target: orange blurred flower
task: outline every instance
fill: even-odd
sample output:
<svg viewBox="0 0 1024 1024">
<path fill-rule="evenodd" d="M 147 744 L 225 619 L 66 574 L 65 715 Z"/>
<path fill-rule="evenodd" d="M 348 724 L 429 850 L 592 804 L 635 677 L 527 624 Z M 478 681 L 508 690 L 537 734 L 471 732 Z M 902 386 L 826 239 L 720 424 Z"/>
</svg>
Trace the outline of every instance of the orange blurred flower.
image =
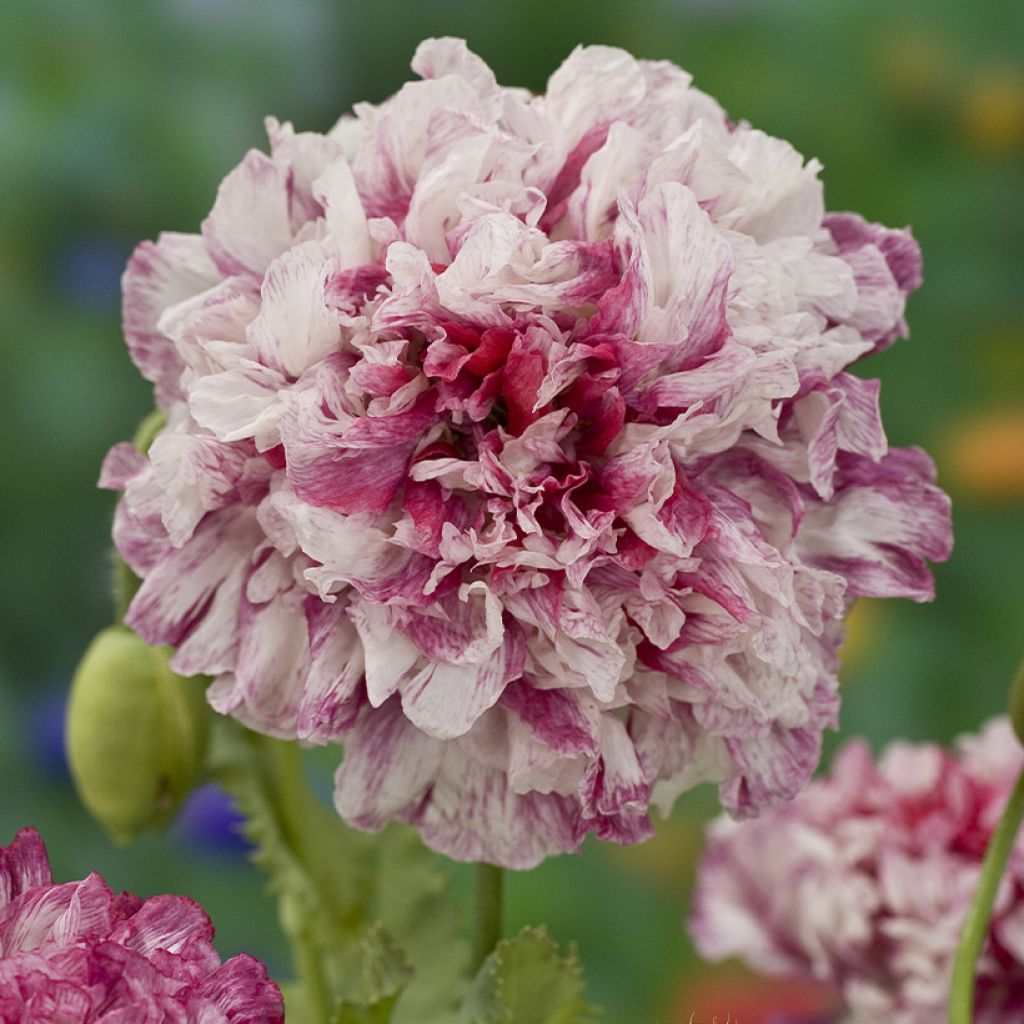
<svg viewBox="0 0 1024 1024">
<path fill-rule="evenodd" d="M 821 1024 L 836 1017 L 840 1007 L 832 990 L 816 983 L 767 978 L 753 973 L 737 965 L 726 965 L 721 968 L 702 968 L 700 977 L 689 980 L 680 990 L 669 1020 L 672 1024 L 772 1024 Z"/>
<path fill-rule="evenodd" d="M 991 501 L 1011 501 L 1024 499 L 1024 408 L 978 410 L 961 419 L 949 436 L 942 463 L 948 485 L 970 496 Z"/>
</svg>

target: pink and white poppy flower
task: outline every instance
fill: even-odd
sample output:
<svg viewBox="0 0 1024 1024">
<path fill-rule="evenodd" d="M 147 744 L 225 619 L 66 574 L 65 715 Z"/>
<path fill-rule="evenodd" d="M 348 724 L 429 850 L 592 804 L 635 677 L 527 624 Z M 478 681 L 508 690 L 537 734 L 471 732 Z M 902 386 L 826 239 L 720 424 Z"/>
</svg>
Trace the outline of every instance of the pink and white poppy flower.
<svg viewBox="0 0 1024 1024">
<path fill-rule="evenodd" d="M 97 873 L 81 881 L 54 884 L 44 844 L 34 829 L 22 829 L 8 847 L 0 847 L 0 1021 L 22 1024 L 267 1024 L 284 1024 L 282 994 L 259 961 L 242 953 L 222 963 L 212 944 L 213 927 L 200 906 L 182 896 L 158 896 L 143 900 L 126 892 L 115 896 Z"/>
<path fill-rule="evenodd" d="M 814 782 L 795 800 L 745 824 L 721 820 L 712 826 L 698 877 L 691 930 L 701 953 L 713 961 L 736 955 L 764 973 L 832 985 L 845 1002 L 844 1024 L 933 1024 L 945 1021 L 956 945 L 978 881 L 983 857 L 1024 763 L 1024 755 L 1007 718 L 990 721 L 978 735 L 962 737 L 952 753 L 934 744 L 892 744 L 876 764 L 864 742 L 854 741 L 841 750 L 828 777 Z M 1019 841 L 999 890 L 989 937 L 978 965 L 975 1018 L 976 1024 L 997 1024 L 1024 1019 L 1024 841 Z"/>
<path fill-rule="evenodd" d="M 149 642 L 174 645 L 176 670 L 217 677 L 208 694 L 214 708 L 272 736 L 345 744 L 335 803 L 347 822 L 370 831 L 401 818 L 443 853 L 525 869 L 553 852 L 575 850 L 588 832 L 623 843 L 650 836 L 649 811 L 703 780 L 717 783 L 729 811 L 744 817 L 796 794 L 809 778 L 837 709 L 836 660 L 845 610 L 855 596 L 932 597 L 927 563 L 950 552 L 949 508 L 923 451 L 889 448 L 878 415 L 878 383 L 846 373 L 846 366 L 904 334 L 904 299 L 921 281 L 918 248 L 908 233 L 825 212 L 817 170 L 785 142 L 731 120 L 681 69 L 605 47 L 578 48 L 552 76 L 544 96 L 499 86 L 488 66 L 457 39 L 434 39 L 416 50 L 416 80 L 379 106 L 361 104 L 323 136 L 269 120 L 270 155 L 252 150 L 224 181 L 200 235 L 167 234 L 136 249 L 123 280 L 128 348 L 168 418 L 146 457 L 121 444 L 108 455 L 101 483 L 124 491 L 113 530 L 119 551 L 144 582 L 126 621 Z"/>
</svg>

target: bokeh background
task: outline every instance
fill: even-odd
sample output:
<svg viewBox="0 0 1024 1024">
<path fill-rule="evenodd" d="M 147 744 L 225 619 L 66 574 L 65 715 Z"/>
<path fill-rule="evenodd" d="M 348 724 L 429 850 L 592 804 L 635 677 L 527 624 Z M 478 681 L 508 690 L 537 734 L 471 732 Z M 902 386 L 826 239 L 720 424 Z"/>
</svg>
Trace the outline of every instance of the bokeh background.
<svg viewBox="0 0 1024 1024">
<path fill-rule="evenodd" d="M 116 849 L 77 806 L 63 760 L 61 715 L 70 673 L 91 635 L 109 622 L 107 535 L 113 498 L 94 489 L 100 460 L 110 444 L 129 436 L 150 405 L 149 392 L 129 362 L 119 331 L 119 275 L 135 242 L 165 229 L 196 230 L 223 176 L 249 147 L 263 145 L 262 117 L 269 112 L 304 129 L 326 130 L 355 100 L 381 100 L 404 81 L 415 42 L 426 35 L 460 34 L 495 67 L 501 82 L 539 88 L 576 42 L 605 42 L 684 65 L 728 110 L 823 160 L 827 203 L 896 226 L 910 223 L 925 252 L 926 282 L 909 307 L 912 336 L 862 369 L 883 379 L 883 412 L 891 443 L 923 443 L 937 458 L 941 482 L 955 497 L 956 550 L 950 563 L 937 569 L 938 599 L 932 606 L 864 603 L 855 610 L 844 655 L 842 734 L 864 733 L 876 748 L 896 737 L 948 739 L 999 712 L 1024 643 L 1024 9 L 1018 0 L 948 3 L 937 0 L 666 0 L 357 2 L 244 0 L 16 0 L 0 6 L 0 575 L 0 844 L 29 822 L 44 832 L 60 879 L 99 869 L 116 888 L 188 892 L 208 906 L 225 955 L 246 947 L 282 977 L 291 970 L 274 915 L 217 790 L 201 790 L 169 833 Z M 594 1000 L 613 1022 L 737 1021 L 756 1024 L 777 1008 L 815 1008 L 816 995 L 697 962 L 682 927 L 704 820 L 715 810 L 710 793 L 686 798 L 655 840 L 632 851 L 588 845 L 580 857 L 562 857 L 509 882 L 509 927 L 546 920 L 557 939 L 578 939 Z"/>
</svg>

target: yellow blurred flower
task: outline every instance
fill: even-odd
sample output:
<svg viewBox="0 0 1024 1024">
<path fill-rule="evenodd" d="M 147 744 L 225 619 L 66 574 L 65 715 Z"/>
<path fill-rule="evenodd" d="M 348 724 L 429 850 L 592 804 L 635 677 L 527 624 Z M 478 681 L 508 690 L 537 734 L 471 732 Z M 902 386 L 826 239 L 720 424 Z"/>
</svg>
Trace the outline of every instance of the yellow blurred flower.
<svg viewBox="0 0 1024 1024">
<path fill-rule="evenodd" d="M 846 632 L 844 645 L 839 653 L 843 669 L 847 670 L 859 663 L 866 655 L 877 638 L 881 629 L 880 602 L 863 598 L 856 601 L 846 619 L 845 624 Z"/>
<path fill-rule="evenodd" d="M 941 103 L 948 93 L 952 64 L 945 41 L 935 32 L 908 25 L 887 31 L 879 44 L 876 59 L 876 71 L 882 90 L 897 107 L 918 109 Z"/>
<path fill-rule="evenodd" d="M 964 93 L 961 113 L 962 131 L 967 142 L 972 148 L 991 155 L 1002 155 L 1024 150 L 1024 70 L 1018 67 L 1002 66 L 983 70 L 968 87 Z"/>
</svg>

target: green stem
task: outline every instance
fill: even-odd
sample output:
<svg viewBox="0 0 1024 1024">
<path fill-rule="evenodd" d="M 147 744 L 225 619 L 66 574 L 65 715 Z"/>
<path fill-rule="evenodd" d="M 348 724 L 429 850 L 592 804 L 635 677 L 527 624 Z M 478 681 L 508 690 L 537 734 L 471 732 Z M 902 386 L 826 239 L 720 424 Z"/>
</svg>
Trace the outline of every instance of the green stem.
<svg viewBox="0 0 1024 1024">
<path fill-rule="evenodd" d="M 261 737 L 259 741 L 268 756 L 273 789 L 273 801 L 282 835 L 290 849 L 303 862 L 303 820 L 307 811 L 311 795 L 298 743 L 277 740 Z M 318 1024 L 328 1024 L 331 1011 L 331 999 L 322 966 L 320 952 L 298 908 L 293 907 L 288 898 L 283 896 L 281 910 L 282 924 L 290 941 L 296 970 L 304 986 L 310 1019 Z"/>
<path fill-rule="evenodd" d="M 277 740 L 263 736 L 258 740 L 268 753 L 276 792 L 274 802 L 279 815 L 283 833 L 290 848 L 301 857 L 303 816 L 309 798 L 308 783 L 302 761 L 301 750 L 297 742 Z"/>
<path fill-rule="evenodd" d="M 325 977 L 322 969 L 320 952 L 300 910 L 287 895 L 283 894 L 280 899 L 279 911 L 282 928 L 288 938 L 296 972 L 302 983 L 306 998 L 305 1006 L 308 1020 L 317 1024 L 329 1024 L 332 1002 Z"/>
<path fill-rule="evenodd" d="M 472 970 L 475 972 L 495 947 L 502 937 L 503 889 L 503 870 L 499 867 L 489 864 L 481 863 L 477 865 L 476 922 L 473 950 Z"/>
<path fill-rule="evenodd" d="M 964 920 L 953 968 L 949 1006 L 949 1024 L 973 1024 L 973 1013 L 976 964 L 988 934 L 991 915 L 999 885 L 1014 845 L 1024 813 L 1024 772 L 1022 772 L 1007 803 L 1004 813 L 987 849 L 977 887 L 970 907 Z"/>
</svg>

